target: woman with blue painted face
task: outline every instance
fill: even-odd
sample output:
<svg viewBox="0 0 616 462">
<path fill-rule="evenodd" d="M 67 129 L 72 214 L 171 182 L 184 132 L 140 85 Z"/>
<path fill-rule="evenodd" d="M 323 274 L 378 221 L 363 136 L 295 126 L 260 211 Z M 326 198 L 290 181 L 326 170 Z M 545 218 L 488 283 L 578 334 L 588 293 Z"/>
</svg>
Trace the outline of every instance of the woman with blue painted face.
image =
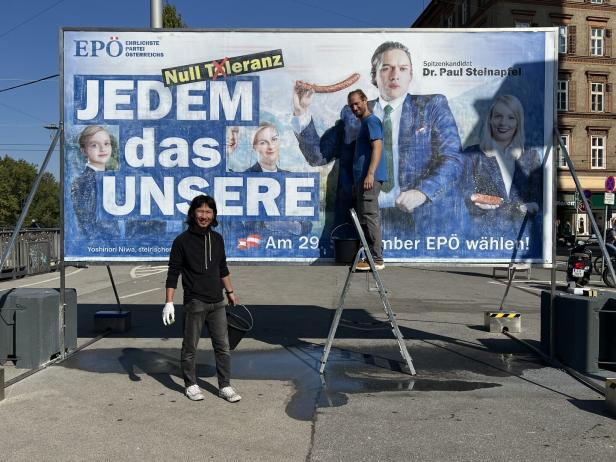
<svg viewBox="0 0 616 462">
<path fill-rule="evenodd" d="M 508 240 L 525 241 L 528 237 L 528 246 L 523 247 L 516 256 L 539 256 L 541 248 L 541 219 L 543 183 L 541 160 L 537 151 L 525 147 L 524 122 L 524 112 L 519 99 L 511 95 L 502 95 L 495 98 L 483 123 L 479 144 L 467 148 L 463 151 L 468 155 L 466 176 L 468 183 L 465 189 L 465 201 L 470 217 L 468 233 L 472 237 L 477 239 L 504 238 Z M 494 253 L 504 256 L 509 249 L 498 248 Z M 485 256 L 491 256 L 488 248 Z"/>
<path fill-rule="evenodd" d="M 280 169 L 278 165 L 280 157 L 280 136 L 278 130 L 273 124 L 267 123 L 262 123 L 256 131 L 253 138 L 253 149 L 257 154 L 258 157 L 257 162 L 250 167 L 246 172 L 279 172 L 288 173 L 288 171 Z"/>
</svg>

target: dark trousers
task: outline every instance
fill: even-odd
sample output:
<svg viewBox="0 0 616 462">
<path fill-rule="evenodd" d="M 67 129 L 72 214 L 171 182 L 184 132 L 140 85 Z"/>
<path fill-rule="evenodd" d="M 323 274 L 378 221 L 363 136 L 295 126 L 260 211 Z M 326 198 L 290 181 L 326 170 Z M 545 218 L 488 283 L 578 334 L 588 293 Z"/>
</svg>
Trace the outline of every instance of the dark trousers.
<svg viewBox="0 0 616 462">
<path fill-rule="evenodd" d="M 365 191 L 362 183 L 356 184 L 357 198 L 357 208 L 358 218 L 364 232 L 368 246 L 375 261 L 383 261 L 380 211 L 378 201 L 378 197 L 383 183 L 379 181 L 374 181 L 373 189 Z"/>
<path fill-rule="evenodd" d="M 192 300 L 185 306 L 184 323 L 184 336 L 181 353 L 181 365 L 185 386 L 188 387 L 197 383 L 196 376 L 196 362 L 197 348 L 203 326 L 207 322 L 215 355 L 216 366 L 219 388 L 230 386 L 230 353 L 227 326 L 226 312 L 224 302 L 210 304 L 197 300 Z"/>
</svg>

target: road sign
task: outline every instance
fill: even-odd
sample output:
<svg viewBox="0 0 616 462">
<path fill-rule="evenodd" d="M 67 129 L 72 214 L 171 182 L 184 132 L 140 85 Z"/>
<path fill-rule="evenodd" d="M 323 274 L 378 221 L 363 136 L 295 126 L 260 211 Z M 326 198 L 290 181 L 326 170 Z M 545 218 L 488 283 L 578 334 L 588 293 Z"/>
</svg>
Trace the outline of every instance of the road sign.
<svg viewBox="0 0 616 462">
<path fill-rule="evenodd" d="M 584 192 L 583 193 L 586 198 L 589 199 L 592 197 L 592 191 L 591 191 L 587 189 L 586 189 L 582 191 Z"/>
<path fill-rule="evenodd" d="M 610 192 L 606 192 L 605 194 L 604 192 L 604 204 L 607 205 L 614 205 L 614 202 L 615 194 Z"/>
<path fill-rule="evenodd" d="M 613 192 L 616 185 L 616 181 L 614 177 L 612 176 L 608 176 L 605 181 L 605 188 L 607 192 L 611 193 Z"/>
<path fill-rule="evenodd" d="M 582 213 L 586 212 L 586 209 L 583 201 L 579 201 L 577 207 L 578 211 Z"/>
</svg>

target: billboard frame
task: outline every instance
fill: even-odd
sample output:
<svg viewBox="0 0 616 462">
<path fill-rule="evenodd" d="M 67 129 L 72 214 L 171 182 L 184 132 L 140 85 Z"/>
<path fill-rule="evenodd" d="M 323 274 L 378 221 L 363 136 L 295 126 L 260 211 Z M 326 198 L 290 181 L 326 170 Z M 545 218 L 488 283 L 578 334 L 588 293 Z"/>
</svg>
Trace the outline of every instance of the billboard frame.
<svg viewBox="0 0 616 462">
<path fill-rule="evenodd" d="M 101 27 L 62 27 L 59 31 L 60 50 L 59 55 L 60 79 L 60 127 L 62 134 L 60 141 L 60 184 L 61 190 L 60 209 L 63 226 L 60 231 L 60 270 L 64 277 L 64 266 L 72 266 L 84 264 L 97 266 L 108 265 L 149 265 L 155 263 L 164 263 L 168 259 L 127 259 L 119 257 L 65 261 L 64 229 L 65 217 L 64 197 L 65 191 L 65 140 L 64 123 L 65 119 L 64 104 L 64 80 L 65 76 L 64 63 L 64 32 L 98 32 L 111 33 L 134 32 L 160 33 L 171 32 L 176 34 L 189 33 L 309 33 L 313 34 L 324 33 L 396 33 L 400 34 L 433 33 L 463 33 L 516 32 L 551 33 L 553 45 L 551 55 L 546 45 L 545 68 L 546 75 L 545 82 L 547 91 L 551 83 L 552 91 L 544 93 L 551 96 L 552 124 L 544 118 L 544 141 L 545 151 L 544 164 L 551 160 L 552 166 L 556 165 L 556 147 L 554 143 L 554 130 L 557 126 L 556 95 L 556 86 L 558 75 L 558 58 L 557 27 L 472 29 L 468 28 L 347 28 L 213 28 L 206 29 L 198 28 L 175 29 L 163 28 L 123 28 Z M 549 216 L 551 223 L 551 233 L 547 232 L 544 224 L 543 235 L 543 263 L 525 262 L 535 267 L 550 268 L 556 265 L 554 253 L 548 251 L 555 246 L 556 239 L 555 222 L 555 194 L 557 182 L 557 171 L 553 167 L 550 171 L 550 187 L 544 187 L 544 204 L 549 204 Z M 233 258 L 228 261 L 234 265 L 269 265 L 276 266 L 330 265 L 335 264 L 334 259 L 314 258 L 293 258 L 288 261 L 278 259 L 274 261 L 261 258 Z M 467 261 L 458 262 L 452 261 L 423 261 L 405 262 L 389 260 L 387 265 L 413 267 L 466 267 L 471 268 L 505 266 L 510 265 L 502 262 L 488 262 L 474 263 Z"/>
</svg>

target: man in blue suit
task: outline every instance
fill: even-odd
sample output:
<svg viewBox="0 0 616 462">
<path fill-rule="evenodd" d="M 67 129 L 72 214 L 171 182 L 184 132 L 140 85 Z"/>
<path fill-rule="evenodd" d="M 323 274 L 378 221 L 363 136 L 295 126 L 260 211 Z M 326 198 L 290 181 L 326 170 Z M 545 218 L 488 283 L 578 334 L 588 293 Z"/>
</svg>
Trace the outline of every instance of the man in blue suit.
<svg viewBox="0 0 616 462">
<path fill-rule="evenodd" d="M 376 49 L 372 57 L 371 82 L 379 89 L 379 98 L 369 102 L 369 108 L 383 123 L 384 132 L 383 153 L 388 164 L 388 180 L 378 200 L 382 209 L 384 233 L 386 237 L 408 238 L 413 236 L 446 235 L 457 232 L 456 223 L 463 209 L 463 205 L 456 192 L 459 178 L 464 166 L 460 140 L 456 124 L 445 95 L 410 95 L 408 89 L 413 76 L 411 58 L 407 47 L 399 42 L 385 42 Z M 350 194 L 352 175 L 344 169 L 349 169 L 359 124 L 347 105 L 342 109 L 340 120 L 320 137 L 308 111 L 314 93 L 301 85 L 296 85 L 294 96 L 294 114 L 293 123 L 301 151 L 310 165 L 323 165 L 340 158 L 340 173 L 337 193 L 336 222 L 344 222 L 352 201 Z"/>
</svg>

